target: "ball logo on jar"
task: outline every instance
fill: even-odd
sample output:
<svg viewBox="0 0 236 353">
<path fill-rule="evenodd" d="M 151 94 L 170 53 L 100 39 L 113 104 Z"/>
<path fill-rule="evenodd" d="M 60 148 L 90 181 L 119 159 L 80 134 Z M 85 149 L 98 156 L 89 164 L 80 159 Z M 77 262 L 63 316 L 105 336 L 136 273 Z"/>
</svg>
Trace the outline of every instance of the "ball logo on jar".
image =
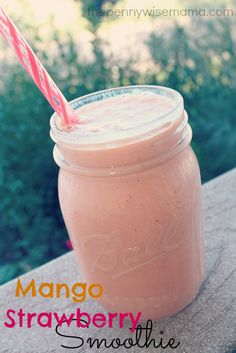
<svg viewBox="0 0 236 353">
<path fill-rule="evenodd" d="M 153 231 L 146 237 L 145 242 L 141 241 L 139 245 L 136 244 L 131 246 L 125 247 L 122 243 L 122 238 L 119 234 L 119 231 L 114 231 L 109 234 L 91 234 L 83 238 L 81 246 L 82 247 L 82 251 L 89 255 L 89 246 L 90 242 L 96 242 L 98 251 L 95 257 L 90 258 L 91 269 L 92 273 L 98 270 L 111 273 L 111 278 L 114 279 L 140 268 L 154 261 L 176 249 L 183 243 L 183 239 L 179 239 L 179 234 L 181 234 L 178 229 L 178 220 L 174 217 L 165 227 L 162 224 L 158 224 L 155 228 L 155 232 Z"/>
</svg>

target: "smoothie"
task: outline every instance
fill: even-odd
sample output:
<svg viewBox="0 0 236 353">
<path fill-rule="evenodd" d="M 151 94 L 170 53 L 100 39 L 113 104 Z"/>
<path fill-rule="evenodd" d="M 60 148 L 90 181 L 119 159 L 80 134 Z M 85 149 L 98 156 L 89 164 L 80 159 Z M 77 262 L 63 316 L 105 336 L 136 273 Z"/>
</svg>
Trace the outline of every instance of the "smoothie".
<svg viewBox="0 0 236 353">
<path fill-rule="evenodd" d="M 191 302 L 197 293 L 204 275 L 204 259 L 201 202 L 201 188 L 199 168 L 196 158 L 189 144 L 191 139 L 191 131 L 181 96 L 175 91 L 164 88 L 148 86 L 137 86 L 104 91 L 83 97 L 71 103 L 77 110 L 81 123 L 71 131 L 61 130 L 59 118 L 55 115 L 51 118 L 51 135 L 56 144 L 54 151 L 54 158 L 60 167 L 59 180 L 59 198 L 64 219 L 85 280 L 89 283 L 100 283 L 104 289 L 102 304 L 109 310 L 120 312 L 130 311 L 135 313 L 142 310 L 142 319 L 161 319 L 174 314 Z"/>
</svg>

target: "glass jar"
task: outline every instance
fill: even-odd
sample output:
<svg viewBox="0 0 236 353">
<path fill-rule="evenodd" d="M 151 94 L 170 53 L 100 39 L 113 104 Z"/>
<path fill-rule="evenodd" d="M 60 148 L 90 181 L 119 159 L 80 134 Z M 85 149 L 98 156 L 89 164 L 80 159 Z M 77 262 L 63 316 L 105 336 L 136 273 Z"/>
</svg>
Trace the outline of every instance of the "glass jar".
<svg viewBox="0 0 236 353">
<path fill-rule="evenodd" d="M 66 226 L 86 282 L 102 284 L 104 291 L 101 301 L 106 309 L 113 312 L 142 312 L 142 319 L 161 319 L 173 315 L 191 302 L 198 292 L 204 273 L 204 255 L 201 201 L 201 183 L 198 163 L 190 144 L 192 133 L 184 107 L 182 96 L 172 89 L 155 86 L 130 86 L 97 92 L 77 99 L 71 102 L 74 109 L 78 109 L 79 116 L 81 107 L 121 95 L 134 95 L 137 99 L 142 94 L 154 94 L 171 99 L 174 105 L 168 112 L 150 121 L 146 121 L 109 136 L 104 132 L 96 136 L 76 133 L 61 129 L 58 116 L 54 114 L 51 119 L 51 136 L 55 143 L 54 158 L 60 168 L 58 185 L 60 205 Z M 119 105 L 112 108 L 119 109 Z"/>
</svg>

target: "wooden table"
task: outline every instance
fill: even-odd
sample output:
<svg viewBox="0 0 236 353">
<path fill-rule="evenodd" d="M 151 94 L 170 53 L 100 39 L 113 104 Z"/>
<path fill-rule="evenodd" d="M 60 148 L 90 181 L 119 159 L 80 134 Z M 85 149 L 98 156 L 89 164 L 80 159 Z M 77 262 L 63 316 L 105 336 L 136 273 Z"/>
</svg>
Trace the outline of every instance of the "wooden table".
<svg viewBox="0 0 236 353">
<path fill-rule="evenodd" d="M 33 298 L 28 296 L 17 298 L 15 296 L 16 281 L 14 280 L 0 287 L 0 353 L 16 353 L 91 352 L 168 352 L 195 353 L 223 353 L 236 351 L 236 170 L 233 170 L 209 182 L 203 186 L 203 191 L 205 222 L 206 254 L 206 277 L 199 294 L 193 303 L 176 316 L 154 324 L 152 337 L 158 340 L 161 329 L 164 333 L 163 337 L 167 342 L 171 337 L 181 342 L 177 349 L 156 349 L 152 347 L 144 349 L 133 347 L 129 349 L 120 348 L 116 350 L 109 348 L 91 349 L 86 345 L 79 349 L 70 349 L 61 347 L 60 345 L 75 346 L 79 343 L 78 339 L 70 339 L 56 335 L 54 324 L 52 329 L 42 328 L 35 323 L 32 328 L 7 328 L 3 325 L 6 320 L 6 310 L 11 309 L 17 311 L 21 308 L 28 312 L 55 311 L 59 313 L 70 313 L 76 310 L 78 305 L 70 299 L 45 299 L 39 296 Z M 33 277 L 38 284 L 44 282 L 65 282 L 70 285 L 81 280 L 78 267 L 74 258 L 75 253 L 71 252 L 21 277 L 23 283 L 28 283 Z M 93 328 L 85 329 L 67 328 L 59 332 L 69 335 L 73 334 L 85 338 L 91 337 L 106 338 L 108 342 L 114 337 L 118 337 L 122 340 L 132 336 L 128 326 L 123 329 L 101 329 L 97 330 Z M 87 300 L 78 306 L 81 310 L 91 313 L 98 312 L 102 310 L 95 301 Z"/>
</svg>

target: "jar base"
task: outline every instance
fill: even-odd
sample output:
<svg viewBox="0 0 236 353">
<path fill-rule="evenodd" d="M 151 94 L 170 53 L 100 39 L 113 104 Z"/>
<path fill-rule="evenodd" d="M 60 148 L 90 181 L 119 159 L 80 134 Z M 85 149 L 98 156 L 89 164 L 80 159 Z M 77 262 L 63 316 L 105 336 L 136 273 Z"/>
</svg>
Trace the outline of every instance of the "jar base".
<svg viewBox="0 0 236 353">
<path fill-rule="evenodd" d="M 169 306 L 168 310 L 165 306 L 161 306 L 161 309 L 155 309 L 154 307 L 138 308 L 134 310 L 134 308 L 126 306 L 121 308 L 121 305 L 112 304 L 112 302 L 108 303 L 102 299 L 99 301 L 105 310 L 109 312 L 119 312 L 117 313 L 132 312 L 134 316 L 139 312 L 143 313 L 142 314 L 140 319 L 140 323 L 147 321 L 147 320 L 158 321 L 164 320 L 172 317 L 182 311 L 192 303 L 196 298 L 198 294 L 201 287 L 202 281 L 200 283 L 194 291 L 177 302 L 173 303 Z"/>
</svg>

